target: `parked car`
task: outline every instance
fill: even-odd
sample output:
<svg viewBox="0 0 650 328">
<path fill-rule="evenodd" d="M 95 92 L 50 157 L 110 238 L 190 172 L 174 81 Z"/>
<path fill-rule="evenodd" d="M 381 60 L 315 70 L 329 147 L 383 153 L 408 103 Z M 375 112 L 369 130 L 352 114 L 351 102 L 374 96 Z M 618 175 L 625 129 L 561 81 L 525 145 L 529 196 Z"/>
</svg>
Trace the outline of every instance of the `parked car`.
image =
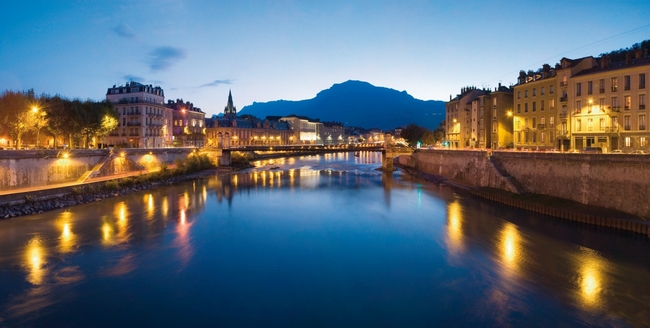
<svg viewBox="0 0 650 328">
<path fill-rule="evenodd" d="M 632 154 L 647 154 L 642 150 L 635 150 L 630 153 Z"/>
<path fill-rule="evenodd" d="M 624 154 L 624 153 L 621 149 L 617 149 L 615 150 L 614 150 L 610 153 L 613 154 Z"/>
<path fill-rule="evenodd" d="M 587 147 L 582 150 L 581 153 L 594 154 L 598 154 L 602 153 L 602 148 L 598 147 Z"/>
</svg>

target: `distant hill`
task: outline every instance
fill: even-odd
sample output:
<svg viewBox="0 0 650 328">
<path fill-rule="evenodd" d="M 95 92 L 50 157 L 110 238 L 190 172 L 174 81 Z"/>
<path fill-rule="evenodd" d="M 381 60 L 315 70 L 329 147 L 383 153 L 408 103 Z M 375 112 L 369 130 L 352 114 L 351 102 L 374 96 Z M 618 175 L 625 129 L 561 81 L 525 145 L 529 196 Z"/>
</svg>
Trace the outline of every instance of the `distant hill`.
<svg viewBox="0 0 650 328">
<path fill-rule="evenodd" d="M 343 123 L 347 126 L 357 126 L 367 128 L 379 128 L 383 130 L 388 130 L 413 123 L 434 130 L 444 119 L 445 107 L 443 101 L 429 100 L 425 101 L 414 98 L 406 92 L 383 87 L 374 86 L 367 82 L 350 80 L 339 84 L 334 84 L 331 88 L 321 91 L 312 99 L 297 101 L 280 100 L 261 103 L 255 102 L 251 105 L 243 107 L 239 113 L 244 114 L 250 114 L 262 118 L 269 116 L 283 116 L 293 114 L 305 116 L 323 121 L 335 121 Z"/>
</svg>

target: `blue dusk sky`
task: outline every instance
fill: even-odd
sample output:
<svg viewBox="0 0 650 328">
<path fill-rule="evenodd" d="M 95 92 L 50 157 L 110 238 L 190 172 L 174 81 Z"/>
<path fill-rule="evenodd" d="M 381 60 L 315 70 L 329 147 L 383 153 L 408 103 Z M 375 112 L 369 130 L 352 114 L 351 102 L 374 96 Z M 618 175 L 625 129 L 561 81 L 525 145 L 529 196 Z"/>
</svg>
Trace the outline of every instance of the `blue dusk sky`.
<svg viewBox="0 0 650 328">
<path fill-rule="evenodd" d="M 464 86 L 494 87 L 500 82 L 505 85 L 515 83 L 519 70 L 535 70 L 545 63 L 553 65 L 563 57 L 578 58 L 627 47 L 650 37 L 650 1 L 421 1 L 417 0 L 373 1 L 338 0 L 319 1 L 275 0 L 271 1 L 163 0 L 60 1 L 2 0 L 0 4 L 0 91 L 34 89 L 36 93 L 58 94 L 71 98 L 103 100 L 108 87 L 132 81 L 161 86 L 167 99 L 184 98 L 210 115 L 222 112 L 231 88 L 236 107 L 278 99 L 299 100 L 312 98 L 321 90 L 347 80 L 362 80 L 380 86 L 403 90 L 420 99 L 447 100 Z"/>
</svg>

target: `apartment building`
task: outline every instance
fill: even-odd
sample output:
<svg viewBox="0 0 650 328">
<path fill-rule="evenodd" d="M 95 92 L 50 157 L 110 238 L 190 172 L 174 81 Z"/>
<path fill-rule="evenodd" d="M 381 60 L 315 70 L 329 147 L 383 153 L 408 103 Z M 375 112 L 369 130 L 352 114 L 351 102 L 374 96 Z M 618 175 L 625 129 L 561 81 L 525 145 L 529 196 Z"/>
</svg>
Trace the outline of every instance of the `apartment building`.
<svg viewBox="0 0 650 328">
<path fill-rule="evenodd" d="M 176 101 L 169 100 L 166 106 L 168 108 L 172 111 L 173 119 L 173 145 L 177 147 L 202 147 L 205 145 L 206 137 L 205 114 L 200 108 L 196 107 L 190 102 L 185 102 L 181 99 L 177 99 Z"/>
<path fill-rule="evenodd" d="M 486 143 L 486 146 L 492 149 L 509 148 L 514 146 L 513 141 L 513 95 L 514 91 L 512 87 L 506 87 L 499 84 L 497 88 L 486 98 L 485 105 L 485 112 L 489 117 L 486 134 L 490 136 Z"/>
<path fill-rule="evenodd" d="M 646 79 L 650 74 L 650 58 L 644 57 L 639 53 L 634 54 L 630 52 L 626 57 L 625 61 L 611 62 L 606 55 L 598 59 L 594 59 L 591 67 L 576 74 L 570 79 L 568 88 L 570 97 L 571 140 L 572 148 L 581 149 L 588 147 L 600 147 L 605 152 L 620 149 L 627 153 L 633 150 L 649 150 L 650 133 L 648 129 L 648 122 L 649 116 L 646 102 L 648 95 L 646 84 Z"/>
<path fill-rule="evenodd" d="M 481 90 L 474 87 L 463 87 L 458 95 L 453 98 L 450 95 L 450 101 L 445 104 L 446 108 L 446 138 L 445 143 L 449 148 L 456 149 L 469 147 L 474 148 L 479 147 L 478 134 L 478 124 L 477 120 L 478 116 L 479 97 L 490 93 L 485 90 Z"/>
<path fill-rule="evenodd" d="M 107 90 L 106 99 L 113 104 L 119 115 L 118 127 L 105 138 L 105 143 L 109 145 L 136 148 L 159 148 L 171 145 L 171 110 L 164 106 L 164 90 L 158 86 L 146 85 L 133 81 L 121 86 L 114 85 Z"/>
</svg>

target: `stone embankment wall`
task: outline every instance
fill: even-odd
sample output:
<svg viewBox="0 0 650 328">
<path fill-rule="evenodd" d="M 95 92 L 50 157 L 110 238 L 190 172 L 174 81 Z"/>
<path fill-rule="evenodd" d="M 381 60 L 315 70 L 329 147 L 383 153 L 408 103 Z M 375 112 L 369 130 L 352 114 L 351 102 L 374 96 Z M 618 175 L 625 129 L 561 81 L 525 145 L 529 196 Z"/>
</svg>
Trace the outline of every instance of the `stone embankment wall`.
<svg viewBox="0 0 650 328">
<path fill-rule="evenodd" d="M 523 191 L 568 199 L 585 204 L 615 209 L 650 219 L 650 202 L 646 199 L 650 193 L 650 156 L 642 155 L 538 153 L 526 152 L 493 152 L 490 159 L 487 152 L 481 151 L 417 150 L 410 160 L 403 160 L 408 165 L 423 172 L 441 175 L 451 180 L 475 187 L 490 187 L 510 191 Z"/>
<path fill-rule="evenodd" d="M 185 159 L 192 153 L 193 149 L 183 148 L 171 148 L 167 149 L 132 149 L 114 150 L 112 156 L 108 149 L 92 150 L 75 149 L 71 150 L 0 150 L 0 190 L 5 190 L 40 186 L 75 181 L 89 171 L 94 169 L 99 172 L 94 176 L 102 176 L 138 170 L 159 168 L 164 163 L 173 164 L 177 158 Z"/>
</svg>

